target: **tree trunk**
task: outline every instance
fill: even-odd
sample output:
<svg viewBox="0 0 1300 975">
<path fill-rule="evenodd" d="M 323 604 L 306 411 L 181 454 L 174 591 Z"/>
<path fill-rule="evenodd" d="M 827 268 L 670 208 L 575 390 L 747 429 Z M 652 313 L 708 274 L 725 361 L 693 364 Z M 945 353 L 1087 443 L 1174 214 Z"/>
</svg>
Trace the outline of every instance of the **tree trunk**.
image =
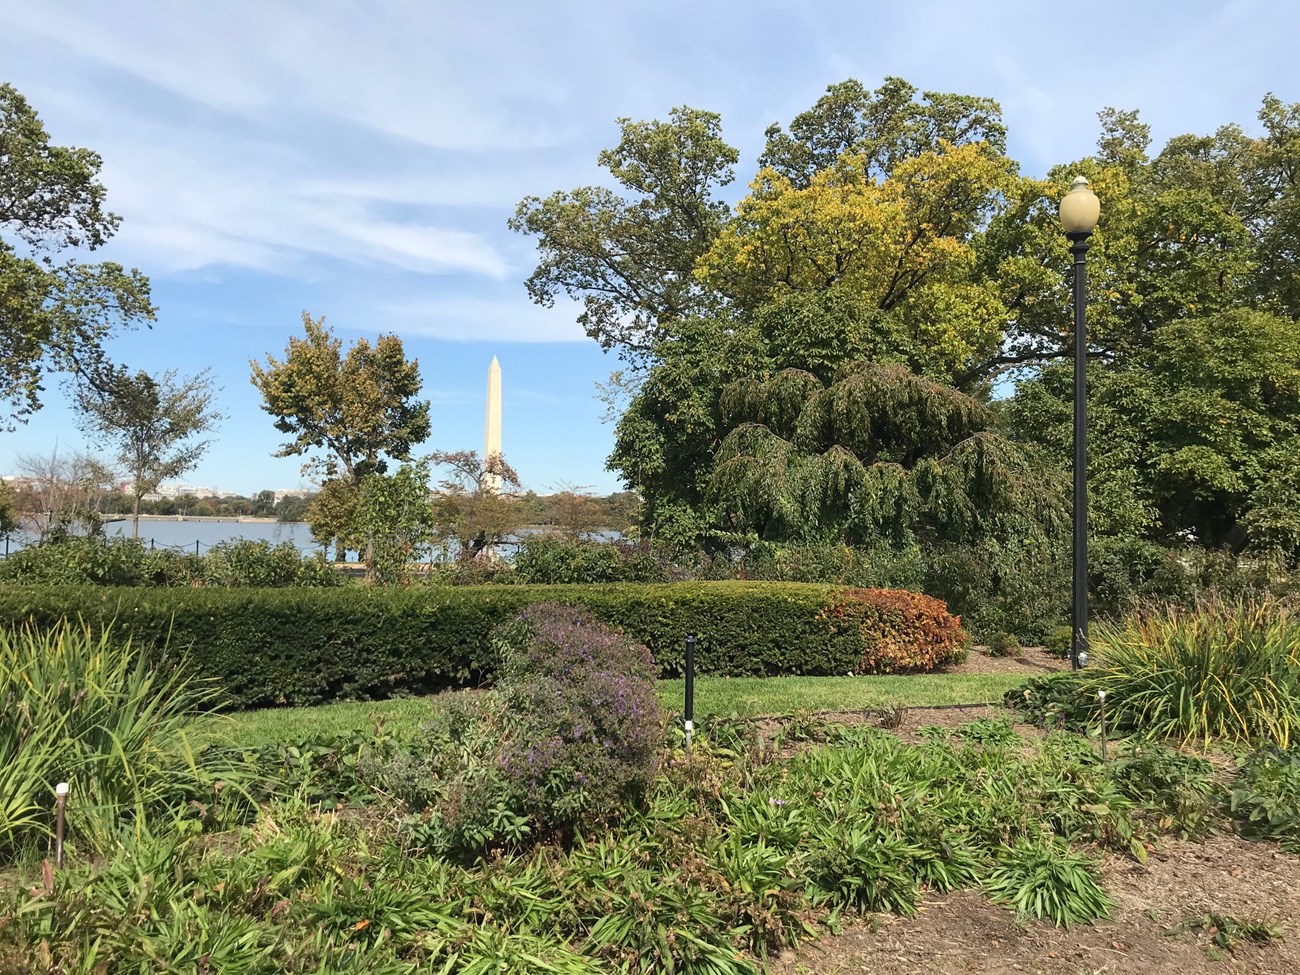
<svg viewBox="0 0 1300 975">
<path fill-rule="evenodd" d="M 132 533 L 132 538 L 136 540 L 139 536 L 139 515 L 141 495 L 138 491 L 133 491 Z"/>
</svg>

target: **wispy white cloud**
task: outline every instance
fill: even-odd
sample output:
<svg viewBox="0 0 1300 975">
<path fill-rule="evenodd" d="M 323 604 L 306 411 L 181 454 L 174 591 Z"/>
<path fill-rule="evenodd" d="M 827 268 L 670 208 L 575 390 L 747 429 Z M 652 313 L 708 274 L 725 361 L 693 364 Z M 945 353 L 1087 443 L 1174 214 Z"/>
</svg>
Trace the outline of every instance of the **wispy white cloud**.
<svg viewBox="0 0 1300 975">
<path fill-rule="evenodd" d="M 582 306 L 567 300 L 558 300 L 552 309 L 530 303 L 522 293 L 516 297 L 503 296 L 497 299 L 461 296 L 416 298 L 380 304 L 372 321 L 374 329 L 433 338 L 461 341 L 533 342 L 590 342 L 576 320 Z"/>
</svg>

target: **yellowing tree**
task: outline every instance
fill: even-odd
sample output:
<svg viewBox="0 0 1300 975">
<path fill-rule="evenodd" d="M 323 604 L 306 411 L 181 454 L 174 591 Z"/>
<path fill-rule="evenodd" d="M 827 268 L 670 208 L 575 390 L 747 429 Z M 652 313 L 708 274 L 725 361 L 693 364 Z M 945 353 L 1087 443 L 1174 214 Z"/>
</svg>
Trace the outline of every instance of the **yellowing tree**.
<svg viewBox="0 0 1300 975">
<path fill-rule="evenodd" d="M 263 409 L 276 418 L 276 430 L 293 436 L 275 456 L 302 455 L 316 448 L 325 454 L 310 465 L 331 478 L 341 475 L 352 481 L 374 472 L 383 473 L 388 465 L 383 455 L 399 460 L 409 460 L 411 447 L 429 438 L 429 402 L 414 400 L 421 387 L 418 360 L 407 361 L 400 337 L 382 334 L 374 344 L 360 338 L 344 355 L 341 342 L 326 328 L 324 318 L 315 319 L 303 312 L 304 338 L 291 337 L 283 361 L 268 355 L 265 365 L 252 361 L 252 382 L 263 395 Z"/>
<path fill-rule="evenodd" d="M 798 293 L 847 292 L 890 317 L 893 326 L 909 334 L 928 359 L 916 365 L 927 373 L 952 377 L 996 349 L 1007 314 L 994 287 L 976 276 L 976 255 L 972 240 L 1014 184 L 1013 163 L 981 143 L 954 145 L 941 140 L 935 149 L 898 162 L 887 177 L 873 176 L 866 156 L 846 153 L 834 166 L 818 172 L 802 187 L 771 167 L 760 172 L 735 217 L 697 264 L 697 277 L 746 311 L 758 309 Z"/>
</svg>

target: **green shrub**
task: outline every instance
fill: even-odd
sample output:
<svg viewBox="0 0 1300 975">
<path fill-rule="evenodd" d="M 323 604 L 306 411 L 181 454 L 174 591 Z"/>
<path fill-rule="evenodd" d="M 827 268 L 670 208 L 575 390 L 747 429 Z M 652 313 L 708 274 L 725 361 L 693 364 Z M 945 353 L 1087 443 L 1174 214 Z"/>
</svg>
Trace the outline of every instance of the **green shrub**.
<svg viewBox="0 0 1300 975">
<path fill-rule="evenodd" d="M 73 625 L 61 625 L 45 632 L 0 630 L 0 859 L 51 835 L 54 786 L 61 781 L 69 782 L 68 819 L 71 839 L 99 852 L 106 847 L 121 822 L 145 829 L 153 816 L 166 813 L 199 796 L 211 800 L 217 780 L 238 778 L 234 766 L 193 746 L 187 732 L 195 714 L 214 699 L 216 689 L 185 677 L 164 660 L 157 671 L 128 644 L 116 644 L 111 633 L 94 634 Z"/>
<path fill-rule="evenodd" d="M 1284 560 L 1272 555 L 1250 553 L 1238 556 L 1228 552 L 1191 546 L 1170 549 L 1148 540 L 1125 537 L 1099 537 L 1089 550 L 1089 587 L 1095 610 L 1101 617 L 1122 618 L 1145 604 L 1171 603 L 1190 608 L 1210 595 L 1233 601 L 1286 597 L 1300 591 L 1300 574 L 1288 568 Z"/>
<path fill-rule="evenodd" d="M 1021 644 L 1015 635 L 1007 632 L 998 632 L 988 643 L 988 653 L 992 656 L 999 657 L 1018 656 L 1021 651 Z"/>
<path fill-rule="evenodd" d="M 27 585 L 75 585 L 160 587 L 198 585 L 242 587 L 337 586 L 347 581 L 320 556 L 305 556 L 290 542 L 275 544 L 265 541 L 241 540 L 219 543 L 202 556 L 167 548 L 149 549 L 137 538 L 64 536 L 43 544 L 29 546 L 0 561 L 0 580 Z"/>
<path fill-rule="evenodd" d="M 1213 829 L 1221 789 L 1215 783 L 1213 766 L 1204 759 L 1172 749 L 1157 746 L 1137 749 L 1121 755 L 1107 765 L 1107 772 L 1125 797 L 1141 804 L 1158 817 L 1158 828 L 1163 832 L 1174 832 L 1184 837 L 1202 837 Z"/>
<path fill-rule="evenodd" d="M 518 586 L 376 588 L 372 587 L 260 589 L 139 589 L 12 587 L 0 589 L 0 625 L 29 622 L 41 629 L 81 616 L 97 633 L 115 621 L 117 632 L 148 652 L 166 645 L 188 649 L 198 673 L 214 678 L 232 704 L 245 707 L 383 696 L 481 683 L 493 675 L 496 660 L 489 635 L 494 627 L 531 602 L 558 601 L 580 605 L 650 648 L 661 676 L 682 673 L 685 634 L 698 633 L 697 671 L 703 675 L 844 674 L 882 670 L 928 669 L 960 658 L 963 633 L 940 603 L 913 594 L 846 590 L 816 585 L 721 582 L 558 587 Z"/>
<path fill-rule="evenodd" d="M 1050 655 L 1062 658 L 1069 658 L 1073 647 L 1073 628 L 1067 625 L 1054 628 L 1050 633 L 1045 641 L 1044 648 Z"/>
<path fill-rule="evenodd" d="M 1153 737 L 1205 743 L 1214 740 L 1275 743 L 1285 748 L 1300 727 L 1300 615 L 1283 605 L 1267 599 L 1255 602 L 1206 600 L 1189 609 L 1167 606 L 1147 609 L 1118 624 L 1101 623 L 1093 629 L 1090 642 L 1097 665 L 1087 681 L 1091 691 L 1106 690 L 1108 715 L 1114 713 L 1116 725 L 1135 728 Z"/>
<path fill-rule="evenodd" d="M 120 537 L 92 537 L 64 535 L 53 541 L 27 547 L 0 561 L 0 581 L 30 585 L 168 586 L 185 585 L 202 575 L 202 560 L 199 556 L 167 549 L 147 549 L 140 540 Z"/>
<path fill-rule="evenodd" d="M 1229 811 L 1236 821 L 1241 835 L 1249 839 L 1274 840 L 1291 853 L 1300 851 L 1300 756 L 1295 749 L 1279 750 L 1270 748 L 1260 750 L 1248 757 L 1238 774 L 1229 794 Z"/>
<path fill-rule="evenodd" d="M 924 579 L 919 590 L 943 600 L 982 643 L 1001 631 L 1014 633 L 1027 642 L 1040 642 L 1061 620 L 1062 609 L 1069 605 L 1069 552 L 1060 542 L 1027 540 L 987 541 L 974 545 L 940 545 L 926 552 Z"/>
<path fill-rule="evenodd" d="M 431 716 L 415 740 L 403 748 L 383 753 L 371 752 L 367 759 L 359 762 L 358 775 L 387 794 L 402 800 L 415 814 L 406 825 L 415 845 L 430 855 L 477 853 L 489 848 L 520 847 L 534 837 L 535 831 L 518 791 L 513 788 L 502 762 L 502 752 L 509 734 L 510 716 L 502 699 L 498 695 L 461 693 L 434 699 Z"/>
<path fill-rule="evenodd" d="M 666 562 L 654 555 L 648 545 L 618 541 L 614 542 L 573 541 L 551 535 L 531 535 L 522 539 L 514 560 L 514 567 L 517 581 L 527 584 L 585 584 L 619 582 L 665 582 L 670 580 L 671 573 Z"/>
<path fill-rule="evenodd" d="M 268 541 L 239 539 L 214 545 L 202 558 L 202 579 L 205 584 L 224 587 L 247 587 L 270 588 L 300 586 L 323 587 L 343 585 L 347 580 L 326 561 L 324 555 L 304 556 L 293 543 L 286 541 L 274 545 Z"/>
<path fill-rule="evenodd" d="M 1004 701 L 1007 706 L 1019 712 L 1025 720 L 1044 728 L 1086 732 L 1099 722 L 1100 706 L 1095 694 L 1090 692 L 1087 671 L 1065 671 L 1031 678 L 1021 685 L 1007 692 Z M 1109 727 L 1113 733 L 1125 730 L 1116 725 L 1112 714 Z"/>
</svg>

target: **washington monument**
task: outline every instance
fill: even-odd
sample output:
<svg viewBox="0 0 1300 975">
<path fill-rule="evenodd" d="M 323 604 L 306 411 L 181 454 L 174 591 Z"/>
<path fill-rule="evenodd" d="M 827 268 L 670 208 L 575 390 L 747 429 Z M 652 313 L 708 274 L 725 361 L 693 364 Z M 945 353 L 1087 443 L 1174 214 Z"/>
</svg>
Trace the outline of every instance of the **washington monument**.
<svg viewBox="0 0 1300 975">
<path fill-rule="evenodd" d="M 497 357 L 493 356 L 488 372 L 485 435 L 483 461 L 485 468 L 492 464 L 493 458 L 501 455 L 502 447 L 501 369 Z M 482 476 L 482 489 L 498 495 L 503 487 L 503 479 L 500 474 L 492 473 L 485 470 Z"/>
</svg>

